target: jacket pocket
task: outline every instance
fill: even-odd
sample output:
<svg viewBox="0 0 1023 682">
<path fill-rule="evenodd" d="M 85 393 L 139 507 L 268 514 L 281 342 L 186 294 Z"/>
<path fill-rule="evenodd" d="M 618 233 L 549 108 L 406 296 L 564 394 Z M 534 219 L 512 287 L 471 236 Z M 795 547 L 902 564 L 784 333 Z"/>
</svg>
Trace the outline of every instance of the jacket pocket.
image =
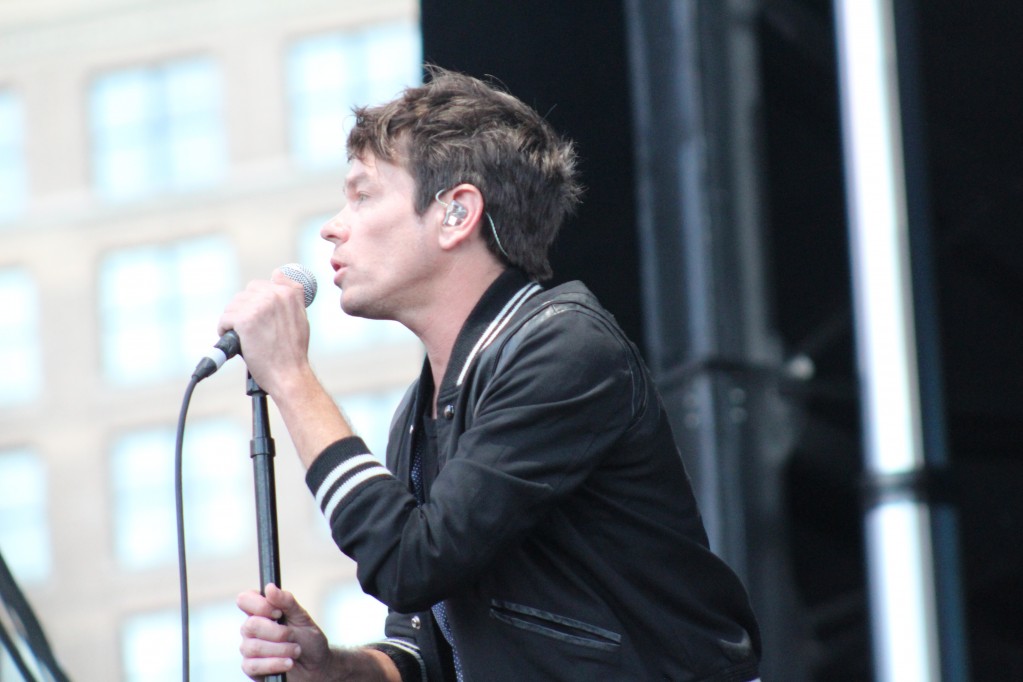
<svg viewBox="0 0 1023 682">
<path fill-rule="evenodd" d="M 603 651 L 618 651 L 621 641 L 621 635 L 617 633 L 580 621 L 526 606 L 499 600 L 491 600 L 490 616 L 498 620 L 517 628 L 546 636 L 560 641 Z"/>
</svg>

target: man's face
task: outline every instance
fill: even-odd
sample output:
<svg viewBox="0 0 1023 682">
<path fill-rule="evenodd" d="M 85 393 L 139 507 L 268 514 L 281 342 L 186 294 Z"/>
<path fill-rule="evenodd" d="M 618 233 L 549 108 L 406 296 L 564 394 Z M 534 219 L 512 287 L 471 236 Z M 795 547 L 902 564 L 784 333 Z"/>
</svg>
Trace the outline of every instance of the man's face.
<svg viewBox="0 0 1023 682">
<path fill-rule="evenodd" d="M 428 289 L 425 285 L 437 250 L 433 232 L 414 211 L 414 182 L 410 174 L 400 167 L 367 154 L 354 160 L 345 182 L 346 206 L 322 227 L 321 236 L 335 245 L 331 263 L 335 270 L 334 284 L 342 290 L 341 307 L 349 314 L 376 319 L 402 319 L 410 309 L 420 304 Z"/>
</svg>

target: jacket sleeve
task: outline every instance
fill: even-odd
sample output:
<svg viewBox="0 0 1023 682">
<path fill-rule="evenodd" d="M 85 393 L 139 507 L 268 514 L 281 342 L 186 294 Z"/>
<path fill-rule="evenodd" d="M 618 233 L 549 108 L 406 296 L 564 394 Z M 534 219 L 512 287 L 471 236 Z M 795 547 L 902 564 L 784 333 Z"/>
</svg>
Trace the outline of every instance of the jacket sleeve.
<svg viewBox="0 0 1023 682">
<path fill-rule="evenodd" d="M 395 665 L 398 670 L 402 682 L 427 682 L 427 668 L 413 629 L 409 624 L 409 616 L 391 611 L 388 616 L 385 627 L 385 639 L 365 646 L 369 648 L 378 650 L 386 654 Z"/>
<path fill-rule="evenodd" d="M 359 439 L 343 440 L 327 449 L 308 471 L 307 481 L 330 523 L 334 539 L 342 550 L 356 560 L 362 588 L 399 612 L 421 611 L 474 581 L 499 551 L 534 528 L 558 500 L 578 487 L 629 427 L 638 391 L 633 354 L 623 337 L 612 332 L 608 321 L 584 309 L 569 307 L 545 314 L 540 323 L 526 327 L 508 347 L 473 408 L 473 417 L 431 488 L 429 501 L 420 508 L 405 486 L 368 455 Z"/>
</svg>

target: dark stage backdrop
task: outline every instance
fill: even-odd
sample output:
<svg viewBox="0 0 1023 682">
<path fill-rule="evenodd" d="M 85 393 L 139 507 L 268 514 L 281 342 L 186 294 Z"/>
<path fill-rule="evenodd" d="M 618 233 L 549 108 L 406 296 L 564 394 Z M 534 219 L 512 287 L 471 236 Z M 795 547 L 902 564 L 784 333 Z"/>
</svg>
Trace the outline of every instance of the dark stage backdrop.
<svg viewBox="0 0 1023 682">
<path fill-rule="evenodd" d="M 1023 3 L 999 0 L 979 4 L 950 0 L 898 0 L 899 6 L 917 14 L 919 70 L 914 160 L 922 160 L 922 194 L 911 198 L 928 224 L 936 286 L 941 379 L 954 486 L 943 493 L 960 512 L 964 595 L 972 680 L 1023 679 L 1023 427 L 1023 371 L 1016 357 L 1023 348 L 1023 113 Z M 801 606 L 795 618 L 800 665 L 767 679 L 860 682 L 871 678 L 868 607 L 863 562 L 860 417 L 853 334 L 831 0 L 748 0 L 741 27 L 755 27 L 755 75 L 762 93 L 751 139 L 758 140 L 764 274 L 772 327 L 785 358 L 804 352 L 816 366 L 815 379 L 786 397 L 786 429 L 796 433 L 784 458 L 784 485 L 773 493 L 784 514 L 788 559 L 794 571 L 793 599 Z M 556 280 L 584 279 L 645 351 L 653 341 L 645 332 L 640 263 L 645 262 L 637 232 L 636 147 L 658 141 L 635 139 L 625 8 L 720 8 L 724 0 L 421 0 L 425 60 L 476 75 L 491 74 L 548 117 L 556 129 L 578 142 L 587 194 L 579 214 L 566 227 L 553 254 Z M 667 234 L 681 226 L 665 223 L 654 228 Z M 769 613 L 762 625 L 773 629 L 778 623 Z"/>
</svg>

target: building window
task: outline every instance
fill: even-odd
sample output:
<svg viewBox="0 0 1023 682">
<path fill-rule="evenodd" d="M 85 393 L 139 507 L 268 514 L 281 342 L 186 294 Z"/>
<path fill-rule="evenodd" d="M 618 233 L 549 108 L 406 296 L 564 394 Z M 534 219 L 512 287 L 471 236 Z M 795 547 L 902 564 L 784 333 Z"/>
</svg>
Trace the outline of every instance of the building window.
<svg viewBox="0 0 1023 682">
<path fill-rule="evenodd" d="M 46 579 L 50 575 L 52 561 L 48 523 L 46 474 L 42 462 L 32 452 L 25 450 L 9 450 L 0 452 L 0 550 L 9 568 L 19 582 L 30 583 Z"/>
<path fill-rule="evenodd" d="M 17 215 L 23 210 L 27 193 L 27 175 L 24 162 L 23 145 L 24 132 L 23 117 L 20 101 L 12 92 L 0 91 L 0 222 L 9 219 Z"/>
<path fill-rule="evenodd" d="M 133 199 L 163 191 L 186 190 L 210 185 L 221 179 L 227 166 L 226 144 L 221 113 L 221 86 L 218 68 L 210 58 L 195 58 L 109 72 L 94 80 L 90 94 L 91 132 L 93 144 L 93 168 L 97 189 L 103 197 L 113 200 Z"/>
<path fill-rule="evenodd" d="M 311 328 L 310 347 L 317 352 L 329 352 L 373 347 L 383 344 L 416 342 L 414 335 L 400 323 L 386 320 L 371 320 L 350 316 L 344 313 L 340 306 L 340 291 L 333 283 L 334 272 L 329 263 L 334 245 L 320 237 L 320 228 L 331 216 L 324 215 L 309 220 L 300 232 L 299 257 L 316 277 L 318 284 L 318 294 L 308 311 Z"/>
<path fill-rule="evenodd" d="M 186 429 L 183 454 L 183 487 L 186 545 L 189 558 L 210 558 L 234 554 L 250 546 L 255 535 L 249 449 L 249 435 L 232 423 L 217 420 L 191 422 Z M 174 429 L 168 428 L 137 431 L 123 435 L 113 445 L 111 467 L 115 500 L 115 549 L 120 562 L 130 569 L 143 569 L 176 562 L 176 532 L 174 488 Z"/>
<path fill-rule="evenodd" d="M 351 582 L 334 589 L 328 595 L 324 603 L 325 615 L 322 625 L 327 638 L 333 646 L 353 647 L 381 640 L 384 636 L 384 625 L 388 610 L 386 606 L 374 598 L 364 593 L 357 582 Z"/>
<path fill-rule="evenodd" d="M 226 236 L 207 236 L 164 245 L 150 245 L 116 251 L 107 256 L 101 265 L 99 287 L 103 364 L 107 376 L 116 383 L 133 384 L 176 376 L 186 381 L 197 363 L 216 341 L 216 324 L 225 306 L 237 288 L 237 268 L 234 250 Z"/>
<path fill-rule="evenodd" d="M 124 622 L 121 628 L 123 680 L 127 682 L 177 682 L 181 680 L 180 615 L 176 609 L 135 615 Z M 238 649 L 239 631 L 245 616 L 233 603 L 220 603 L 191 609 L 189 649 L 190 657 L 190 679 L 196 682 L 250 682 L 241 671 Z"/>
<path fill-rule="evenodd" d="M 421 37 L 418 25 L 404 22 L 380 25 L 350 32 L 333 33 L 305 39 L 295 44 L 289 51 L 287 69 L 291 118 L 291 143 L 294 156 L 305 165 L 339 165 L 345 162 L 345 122 L 350 119 L 352 106 L 380 103 L 395 97 L 404 87 L 421 83 Z"/>
<path fill-rule="evenodd" d="M 0 363 L 0 407 L 23 404 L 37 398 L 43 386 L 43 373 L 38 326 L 38 299 L 35 285 L 28 273 L 20 269 L 0 270 Z"/>
</svg>

